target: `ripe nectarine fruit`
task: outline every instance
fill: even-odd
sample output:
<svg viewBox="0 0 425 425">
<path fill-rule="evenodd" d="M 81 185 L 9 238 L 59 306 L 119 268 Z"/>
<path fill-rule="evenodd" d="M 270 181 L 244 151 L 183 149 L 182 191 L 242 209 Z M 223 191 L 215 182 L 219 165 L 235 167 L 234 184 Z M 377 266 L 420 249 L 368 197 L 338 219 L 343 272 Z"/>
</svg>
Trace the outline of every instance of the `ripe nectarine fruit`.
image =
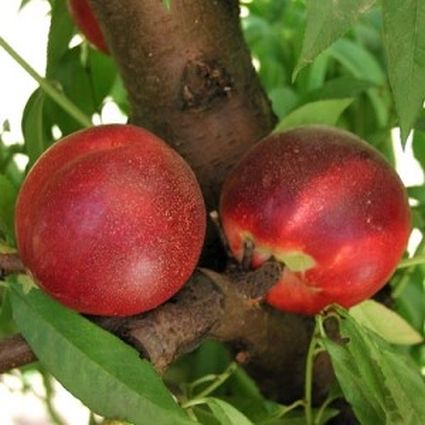
<svg viewBox="0 0 425 425">
<path fill-rule="evenodd" d="M 204 239 L 206 216 L 202 195 L 194 174 L 184 160 L 161 140 L 146 130 L 129 125 L 104 125 L 76 132 L 57 142 L 41 156 L 30 171 L 20 190 L 16 208 L 16 229 L 18 248 L 22 261 L 41 288 L 65 305 L 80 312 L 91 314 L 128 316 L 149 310 L 163 303 L 177 292 L 187 280 L 196 266 Z"/>
<path fill-rule="evenodd" d="M 267 302 L 279 309 L 295 313 L 314 314 L 333 302 L 348 308 L 371 296 L 381 288 L 392 275 L 405 249 L 411 227 L 410 212 L 405 188 L 394 170 L 375 149 L 354 135 L 342 130 L 319 126 L 308 126 L 269 136 L 258 143 L 240 162 L 224 184 L 220 205 L 220 213 L 224 231 L 234 256 L 239 260 L 243 258 L 245 241 L 250 240 L 254 245 L 252 266 L 257 267 L 271 257 L 286 264 L 281 279 L 267 294 Z"/>
</svg>

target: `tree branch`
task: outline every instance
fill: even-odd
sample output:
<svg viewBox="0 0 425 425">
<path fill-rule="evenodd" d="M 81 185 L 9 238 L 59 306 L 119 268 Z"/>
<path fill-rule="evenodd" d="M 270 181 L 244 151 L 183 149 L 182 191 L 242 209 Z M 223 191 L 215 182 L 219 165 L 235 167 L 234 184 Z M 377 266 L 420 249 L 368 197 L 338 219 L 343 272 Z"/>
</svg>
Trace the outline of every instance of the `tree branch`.
<svg viewBox="0 0 425 425">
<path fill-rule="evenodd" d="M 16 273 L 25 273 L 25 268 L 20 259 L 18 254 L 0 254 L 0 280 L 4 277 L 9 274 Z"/>
<path fill-rule="evenodd" d="M 274 262 L 269 262 L 256 271 L 221 274 L 205 269 L 197 270 L 182 290 L 168 302 L 154 310 L 144 314 L 127 318 L 91 317 L 94 322 L 128 342 L 152 362 L 155 368 L 160 372 L 164 372 L 169 365 L 182 354 L 192 351 L 206 338 L 212 338 L 232 344 L 235 357 L 251 366 L 250 372 L 255 377 L 273 376 L 272 380 L 259 380 L 264 383 L 262 389 L 265 393 L 288 402 L 302 393 L 304 371 L 302 360 L 305 356 L 305 350 L 300 350 L 299 341 L 303 342 L 302 346 L 307 345 L 312 331 L 311 320 L 298 316 L 282 314 L 261 304 L 261 299 L 278 278 L 281 272 L 281 266 Z M 22 337 L 18 335 L 0 342 L 0 373 L 22 366 L 36 360 L 30 348 Z M 323 374 L 322 367 L 322 376 L 318 375 L 318 388 L 327 388 L 328 376 Z M 297 343 L 293 342 L 292 328 L 304 330 L 297 335 Z M 296 373 L 287 374 L 296 366 Z"/>
<path fill-rule="evenodd" d="M 21 335 L 15 335 L 0 341 L 0 373 L 6 372 L 14 368 L 23 366 L 30 363 L 34 362 L 36 358 L 30 347 Z"/>
</svg>

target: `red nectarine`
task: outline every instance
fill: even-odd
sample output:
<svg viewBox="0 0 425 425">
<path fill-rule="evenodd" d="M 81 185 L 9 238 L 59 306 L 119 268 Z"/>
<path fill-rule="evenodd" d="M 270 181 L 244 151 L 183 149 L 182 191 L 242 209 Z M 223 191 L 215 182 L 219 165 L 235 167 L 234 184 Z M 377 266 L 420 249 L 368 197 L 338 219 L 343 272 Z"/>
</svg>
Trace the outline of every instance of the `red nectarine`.
<svg viewBox="0 0 425 425">
<path fill-rule="evenodd" d="M 19 253 L 24 264 L 41 287 L 66 306 L 81 312 L 99 315 L 130 315 L 146 311 L 159 305 L 175 294 L 185 283 L 196 266 L 204 239 L 206 214 L 201 192 L 193 173 L 183 159 L 161 140 L 146 130 L 128 125 L 104 125 L 80 131 L 62 139 L 45 152 L 35 164 L 21 187 L 16 206 L 16 230 Z"/>
<path fill-rule="evenodd" d="M 255 268 L 272 256 L 286 265 L 280 280 L 268 293 L 267 301 L 280 310 L 308 314 L 315 314 L 332 302 L 349 307 L 371 296 L 383 286 L 393 273 L 405 249 L 411 226 L 409 208 L 405 189 L 397 174 L 376 150 L 357 137 L 345 131 L 319 126 L 310 126 L 272 135 L 259 142 L 242 160 L 224 184 L 220 205 L 221 220 L 232 251 L 238 260 L 242 260 L 245 241 L 251 240 L 254 245 L 252 264 Z"/>
</svg>

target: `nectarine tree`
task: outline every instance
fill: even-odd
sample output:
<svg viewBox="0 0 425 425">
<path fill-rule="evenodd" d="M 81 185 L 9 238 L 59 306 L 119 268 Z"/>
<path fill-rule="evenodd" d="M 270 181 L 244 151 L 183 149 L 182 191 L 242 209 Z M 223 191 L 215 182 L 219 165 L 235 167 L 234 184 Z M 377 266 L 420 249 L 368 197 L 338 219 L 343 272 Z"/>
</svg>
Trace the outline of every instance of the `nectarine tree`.
<svg viewBox="0 0 425 425">
<path fill-rule="evenodd" d="M 140 424 L 349 424 L 424 423 L 425 385 L 419 369 L 424 367 L 423 339 L 425 316 L 423 240 L 404 252 L 412 223 L 418 235 L 423 234 L 425 219 L 423 186 L 409 187 L 410 211 L 405 190 L 397 173 L 393 128 L 399 128 L 403 147 L 407 141 L 422 169 L 425 165 L 423 102 L 425 97 L 424 12 L 420 1 L 364 0 L 353 2 L 282 0 L 89 0 L 85 2 L 50 0 L 51 18 L 45 79 L 41 77 L 0 36 L 0 44 L 41 84 L 28 100 L 22 119 L 24 144 L 0 145 L 0 264 L 2 308 L 0 318 L 0 372 L 40 360 L 39 364 L 92 410 L 104 417 Z M 91 127 L 102 122 L 105 103 L 114 102 L 128 118 L 129 125 Z M 26 155 L 30 164 L 24 171 L 14 161 L 16 153 Z M 90 8 L 90 21 L 83 20 L 76 10 L 78 3 Z M 204 241 L 203 201 L 210 216 Z M 80 45 L 72 39 L 77 30 L 86 35 Z M 92 226 L 101 217 L 102 226 Z"/>
</svg>

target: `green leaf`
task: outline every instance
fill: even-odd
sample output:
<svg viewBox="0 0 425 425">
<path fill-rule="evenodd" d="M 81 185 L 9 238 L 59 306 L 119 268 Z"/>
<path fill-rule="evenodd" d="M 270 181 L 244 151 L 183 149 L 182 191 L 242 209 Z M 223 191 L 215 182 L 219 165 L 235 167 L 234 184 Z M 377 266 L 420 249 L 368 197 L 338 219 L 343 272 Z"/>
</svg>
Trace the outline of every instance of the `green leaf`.
<svg viewBox="0 0 425 425">
<path fill-rule="evenodd" d="M 340 337 L 336 343 L 324 334 L 322 341 L 330 356 L 338 381 L 347 400 L 352 406 L 357 419 L 364 425 L 417 425 L 422 424 L 425 417 L 425 384 L 418 370 L 408 355 L 397 350 L 377 335 L 360 325 L 344 310 L 338 309 L 340 316 Z"/>
<path fill-rule="evenodd" d="M 225 425 L 253 425 L 253 423 L 244 415 L 230 404 L 222 400 L 212 397 L 205 399 L 207 404 L 212 411 L 215 417 L 219 420 L 220 424 Z"/>
<path fill-rule="evenodd" d="M 294 109 L 299 102 L 299 97 L 297 93 L 291 88 L 287 86 L 281 86 L 275 89 L 274 89 L 269 92 L 269 98 L 272 103 L 272 108 L 275 114 L 280 118 L 285 117 L 290 111 Z"/>
<path fill-rule="evenodd" d="M 11 303 L 10 302 L 9 291 L 7 287 L 6 289 L 0 292 L 0 340 L 7 336 L 13 335 L 13 334 L 17 333 L 16 326 L 13 320 Z"/>
<path fill-rule="evenodd" d="M 409 197 L 413 198 L 419 202 L 421 204 L 425 204 L 425 187 L 421 185 L 422 186 L 412 186 L 407 189 Z"/>
<path fill-rule="evenodd" d="M 423 284 L 425 276 L 421 267 L 416 267 L 409 269 L 408 275 L 402 275 L 402 279 L 407 278 L 408 282 L 400 294 L 395 300 L 397 311 L 405 317 L 408 322 L 418 330 L 424 332 L 425 314 L 425 288 Z"/>
<path fill-rule="evenodd" d="M 258 422 L 262 425 L 306 425 L 306 421 L 304 409 L 297 409 L 283 415 L 283 417 L 271 417 L 262 419 Z M 318 417 L 319 413 L 319 408 L 313 410 L 313 416 L 315 419 L 315 425 L 322 425 L 328 423 L 328 421 L 339 414 L 339 410 L 332 408 L 325 408 L 320 414 L 320 418 Z"/>
<path fill-rule="evenodd" d="M 118 74 L 111 89 L 110 94 L 117 105 L 118 105 L 122 112 L 128 116 L 130 112 L 129 102 L 128 98 L 127 91 L 120 76 Z"/>
<path fill-rule="evenodd" d="M 416 130 L 414 131 L 412 146 L 414 155 L 417 160 L 418 160 L 422 167 L 422 169 L 425 169 L 425 128 L 424 126 L 424 131 Z"/>
<path fill-rule="evenodd" d="M 423 337 L 404 319 L 395 312 L 389 309 L 383 305 L 373 300 L 367 300 L 350 309 L 350 314 L 357 322 L 376 333 L 388 342 L 395 344 L 403 344 L 407 345 L 416 344 L 423 342 Z"/>
<path fill-rule="evenodd" d="M 26 152 L 29 158 L 29 165 L 32 166 L 37 159 L 43 152 L 45 149 L 45 137 L 43 123 L 43 110 L 45 98 L 45 93 L 39 88 L 37 88 L 30 97 L 24 109 L 22 120 L 22 130 L 24 138 Z"/>
<path fill-rule="evenodd" d="M 280 121 L 275 130 L 278 131 L 302 125 L 312 124 L 335 125 L 341 115 L 348 106 L 352 103 L 353 99 L 332 99 L 326 100 L 312 102 L 304 105 L 293 111 L 287 116 Z"/>
<path fill-rule="evenodd" d="M 373 83 L 379 86 L 385 83 L 385 74 L 381 66 L 376 57 L 369 52 L 366 48 L 348 39 L 340 39 L 329 48 L 328 53 L 339 62 L 356 78 Z"/>
<path fill-rule="evenodd" d="M 82 62 L 81 47 L 79 46 L 67 51 L 60 60 L 55 71 L 55 79 L 60 83 L 62 93 L 87 117 L 91 117 L 93 113 L 98 112 L 92 80 L 95 76 L 91 76 L 89 70 Z M 64 136 L 76 131 L 82 128 L 82 122 L 78 121 L 65 110 L 54 101 L 47 98 L 45 104 L 45 118 L 51 126 L 55 124 L 59 126 Z M 100 74 L 97 78 L 103 78 Z M 100 83 L 95 86 L 101 87 Z"/>
<path fill-rule="evenodd" d="M 304 100 L 309 102 L 319 100 L 345 98 L 353 98 L 375 86 L 372 82 L 349 76 L 344 76 L 329 80 L 324 83 L 323 86 L 306 94 Z"/>
<path fill-rule="evenodd" d="M 117 76 L 117 68 L 113 59 L 109 56 L 95 49 L 90 48 L 88 53 L 87 68 L 87 72 L 91 81 L 91 85 L 93 90 L 93 95 L 95 108 L 99 110 L 104 100 L 110 93 Z"/>
<path fill-rule="evenodd" d="M 9 243 L 14 243 L 14 217 L 15 205 L 17 194 L 17 189 L 8 178 L 4 175 L 0 175 L 0 232 L 4 234 L 6 238 Z"/>
<path fill-rule="evenodd" d="M 21 0 L 20 7 L 19 5 L 19 10 L 21 10 L 32 0 Z"/>
<path fill-rule="evenodd" d="M 69 43 L 75 30 L 75 27 L 71 19 L 68 9 L 66 1 L 55 1 L 51 13 L 51 21 L 48 38 L 47 56 L 46 75 L 47 78 L 55 78 L 56 71 L 62 58 L 68 50 Z"/>
<path fill-rule="evenodd" d="M 359 17 L 370 9 L 376 0 L 309 0 L 307 3 L 307 19 L 303 45 L 301 54 L 293 74 L 293 79 L 305 65 L 312 62 L 317 56 L 339 38 L 346 33 Z"/>
<path fill-rule="evenodd" d="M 400 123 L 402 141 L 406 140 L 409 133 L 414 124 L 425 98 L 425 2 L 421 0 L 382 0 L 383 22 L 383 37 L 386 53 L 389 78 Z"/>
<path fill-rule="evenodd" d="M 60 82 L 67 97 L 87 115 L 90 116 L 93 112 L 97 112 L 91 79 L 87 66 L 83 62 L 81 54 L 81 46 L 76 47 L 67 51 L 61 60 L 58 68 L 56 72 L 56 77 Z M 102 76 L 98 74 L 98 78 L 102 78 Z"/>
<path fill-rule="evenodd" d="M 18 285 L 12 285 L 11 296 L 14 318 L 18 327 L 44 367 L 70 391 L 93 411 L 108 418 L 117 418 L 133 422 L 137 425 L 150 425 L 155 423 L 167 425 L 180 425 L 192 423 L 178 406 L 149 362 L 141 359 L 136 351 L 111 334 L 100 328 L 75 312 L 67 309 L 38 290 L 33 290 L 25 296 Z"/>
</svg>

